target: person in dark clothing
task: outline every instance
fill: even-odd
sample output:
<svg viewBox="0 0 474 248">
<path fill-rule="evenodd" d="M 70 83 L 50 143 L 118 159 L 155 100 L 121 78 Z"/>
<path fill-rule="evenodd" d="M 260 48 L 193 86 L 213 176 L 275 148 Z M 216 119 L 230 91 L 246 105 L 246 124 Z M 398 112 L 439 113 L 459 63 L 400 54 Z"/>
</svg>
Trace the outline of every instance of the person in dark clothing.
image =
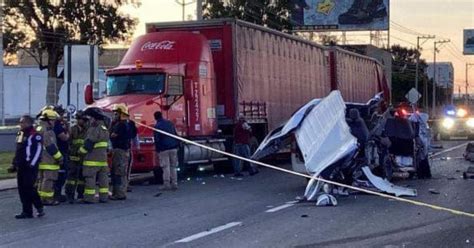
<svg viewBox="0 0 474 248">
<path fill-rule="evenodd" d="M 17 176 L 18 190 L 22 206 L 22 212 L 14 217 L 18 219 L 33 218 L 33 205 L 36 209 L 38 218 L 44 216 L 44 208 L 35 185 L 38 174 L 38 166 L 41 159 L 42 149 L 42 136 L 35 131 L 33 127 L 33 119 L 27 115 L 20 118 L 20 127 L 21 129 L 18 133 L 16 140 L 16 148 L 15 155 L 12 162 L 12 166 L 8 171 L 17 171 Z"/>
<path fill-rule="evenodd" d="M 252 132 L 251 128 L 246 121 L 244 116 L 240 115 L 237 123 L 234 129 L 234 154 L 238 156 L 246 158 L 250 158 L 251 153 L 250 148 L 250 140 L 252 136 Z M 239 177 L 243 176 L 242 172 L 243 168 L 243 161 L 239 159 L 233 159 L 234 176 Z M 254 164 L 250 163 L 249 166 L 249 173 L 251 176 L 256 174 L 259 172 Z"/>
<path fill-rule="evenodd" d="M 134 121 L 130 119 L 130 116 L 127 116 L 127 133 L 129 134 L 131 145 L 130 143 L 130 148 L 132 148 L 132 144 L 138 149 L 140 149 L 140 144 L 137 137 L 137 133 L 138 131 L 136 125 Z M 132 149 L 129 149 L 129 158 L 127 166 L 127 184 L 126 186 L 127 192 L 131 192 L 132 190 L 129 184 L 130 180 L 130 177 L 133 164 L 133 156 Z"/>
<path fill-rule="evenodd" d="M 54 186 L 54 197 L 56 201 L 61 202 L 66 201 L 66 196 L 62 196 L 62 190 L 66 182 L 68 170 L 69 154 L 69 137 L 70 139 L 69 128 L 67 122 L 64 118 L 65 109 L 60 105 L 54 107 L 54 111 L 58 112 L 59 118 L 54 125 L 53 130 L 56 136 L 57 141 L 57 145 L 59 150 L 63 156 L 63 162 L 58 173 L 58 178 Z"/>
<path fill-rule="evenodd" d="M 369 131 L 364 121 L 360 116 L 360 114 L 358 110 L 354 108 L 349 110 L 349 117 L 347 121 L 348 124 L 352 135 L 357 138 L 357 140 L 361 147 L 363 149 L 368 140 L 369 136 Z"/>
<path fill-rule="evenodd" d="M 178 160 L 177 153 L 179 145 L 179 141 L 174 138 L 158 132 L 155 132 L 154 135 L 155 147 L 158 157 L 160 165 L 163 171 L 163 186 L 159 189 L 166 190 L 177 190 L 177 174 Z M 155 128 L 171 134 L 176 135 L 176 130 L 174 124 L 168 120 L 164 119 L 161 112 L 158 111 L 154 113 L 154 117 L 156 121 Z"/>
<path fill-rule="evenodd" d="M 117 104 L 113 106 L 114 116 L 114 120 L 110 132 L 110 140 L 112 144 L 112 167 L 111 171 L 112 189 L 112 195 L 109 199 L 116 200 L 126 200 L 127 184 L 127 166 L 129 162 L 129 152 L 131 140 L 131 134 L 128 122 L 127 121 L 129 114 L 127 106 L 124 104 Z"/>
</svg>

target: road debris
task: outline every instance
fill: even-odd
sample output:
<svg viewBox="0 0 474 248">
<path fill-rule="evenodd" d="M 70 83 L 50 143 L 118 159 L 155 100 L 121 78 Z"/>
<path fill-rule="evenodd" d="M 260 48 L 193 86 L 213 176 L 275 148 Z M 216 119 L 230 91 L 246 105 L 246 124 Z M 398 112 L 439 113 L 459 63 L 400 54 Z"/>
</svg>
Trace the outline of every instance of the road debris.
<svg viewBox="0 0 474 248">
<path fill-rule="evenodd" d="M 431 188 L 430 187 L 429 192 L 432 194 L 440 194 L 440 192 L 435 189 Z"/>
</svg>

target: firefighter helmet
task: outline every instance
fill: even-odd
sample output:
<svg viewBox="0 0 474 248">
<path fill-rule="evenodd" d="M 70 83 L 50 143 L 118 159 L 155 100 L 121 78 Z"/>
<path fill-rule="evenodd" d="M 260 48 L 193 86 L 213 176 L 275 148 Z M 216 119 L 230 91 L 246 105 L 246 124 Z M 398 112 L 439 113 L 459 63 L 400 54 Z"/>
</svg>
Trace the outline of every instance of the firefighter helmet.
<svg viewBox="0 0 474 248">
<path fill-rule="evenodd" d="M 112 110 L 112 111 L 117 112 L 124 114 L 128 116 L 129 115 L 128 108 L 125 104 L 121 103 L 117 104 L 114 104 Z"/>
<path fill-rule="evenodd" d="M 101 109 L 96 107 L 91 107 L 84 110 L 84 115 L 89 116 L 97 120 L 105 120 L 105 116 Z"/>
<path fill-rule="evenodd" d="M 59 116 L 57 112 L 51 109 L 46 109 L 41 112 L 39 119 L 44 121 L 55 120 L 59 118 Z"/>
<path fill-rule="evenodd" d="M 50 109 L 48 110 L 54 110 L 54 106 L 52 105 L 48 105 L 44 106 L 44 107 L 40 109 L 39 113 L 36 115 L 36 119 L 39 119 L 42 115 L 43 111 Z"/>
</svg>

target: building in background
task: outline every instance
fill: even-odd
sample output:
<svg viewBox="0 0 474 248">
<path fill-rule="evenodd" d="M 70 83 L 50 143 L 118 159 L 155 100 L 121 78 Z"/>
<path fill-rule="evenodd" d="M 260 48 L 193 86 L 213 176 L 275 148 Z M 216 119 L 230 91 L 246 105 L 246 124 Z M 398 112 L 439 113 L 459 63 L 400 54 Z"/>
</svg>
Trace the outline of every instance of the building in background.
<svg viewBox="0 0 474 248">
<path fill-rule="evenodd" d="M 452 97 L 454 92 L 454 68 L 452 62 L 436 62 L 436 77 L 433 79 L 434 75 L 434 64 L 429 62 L 426 71 L 426 73 L 429 79 L 434 80 L 437 86 L 443 89 L 442 95 L 441 99 L 437 99 L 438 104 L 442 104 L 453 101 Z"/>
<path fill-rule="evenodd" d="M 4 100 L 5 118 L 8 124 L 16 123 L 19 117 L 25 114 L 35 115 L 46 103 L 46 86 L 48 81 L 47 76 L 47 70 L 40 70 L 34 58 L 23 52 L 18 52 L 17 57 L 18 65 L 12 66 L 5 66 L 4 70 L 5 94 Z M 116 67 L 120 62 L 127 50 L 128 49 L 104 49 L 99 57 L 99 67 L 98 76 L 100 84 L 100 89 L 103 89 L 100 95 L 105 94 L 105 71 L 109 68 Z M 84 108 L 83 99 L 83 85 L 76 82 L 71 82 L 71 88 L 74 94 L 71 94 L 71 104 L 80 108 Z M 58 74 L 62 73 L 64 61 L 60 61 L 58 68 Z M 64 104 L 65 100 L 63 94 L 65 93 L 60 93 L 60 97 L 59 102 Z M 21 105 L 18 101 L 18 96 L 22 96 Z M 60 86 L 63 79 L 57 79 Z M 62 84 L 61 91 L 67 86 Z"/>
<path fill-rule="evenodd" d="M 436 77 L 435 79 L 436 83 L 439 87 L 448 88 L 453 88 L 454 82 L 454 68 L 452 63 L 450 62 L 437 62 L 436 65 Z M 428 66 L 426 72 L 429 79 L 433 79 L 434 73 L 433 74 L 434 68 L 434 64 L 432 63 L 428 63 Z"/>
</svg>

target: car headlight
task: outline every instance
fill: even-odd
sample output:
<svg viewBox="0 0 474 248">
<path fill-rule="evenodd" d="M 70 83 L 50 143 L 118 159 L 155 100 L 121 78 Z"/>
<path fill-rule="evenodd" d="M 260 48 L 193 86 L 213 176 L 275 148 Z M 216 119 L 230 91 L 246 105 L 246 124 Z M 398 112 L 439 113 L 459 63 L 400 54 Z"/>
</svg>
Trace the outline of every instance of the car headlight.
<svg viewBox="0 0 474 248">
<path fill-rule="evenodd" d="M 451 129 L 454 126 L 455 122 L 453 119 L 449 118 L 445 118 L 442 122 L 442 126 L 447 129 Z"/>
<path fill-rule="evenodd" d="M 467 115 L 467 111 L 465 109 L 461 108 L 459 110 L 458 108 L 456 115 L 459 117 L 465 117 Z"/>
<path fill-rule="evenodd" d="M 471 128 L 474 128 L 474 118 L 470 118 L 466 121 L 466 125 Z"/>
</svg>

